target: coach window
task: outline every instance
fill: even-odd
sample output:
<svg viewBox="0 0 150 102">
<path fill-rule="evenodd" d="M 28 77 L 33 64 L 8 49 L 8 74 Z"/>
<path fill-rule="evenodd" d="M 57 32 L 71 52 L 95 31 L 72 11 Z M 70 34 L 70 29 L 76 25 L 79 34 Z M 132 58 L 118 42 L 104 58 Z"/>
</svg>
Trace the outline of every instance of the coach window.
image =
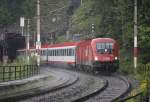
<svg viewBox="0 0 150 102">
<path fill-rule="evenodd" d="M 53 50 L 53 56 L 55 56 L 55 50 Z"/>
<path fill-rule="evenodd" d="M 55 52 L 56 51 L 52 50 L 53 54 L 54 57 Z"/>
<path fill-rule="evenodd" d="M 50 56 L 50 50 L 47 50 L 47 55 Z"/>
<path fill-rule="evenodd" d="M 68 56 L 70 56 L 70 47 L 68 50 Z"/>
<path fill-rule="evenodd" d="M 53 50 L 53 56 L 55 56 L 55 50 Z"/>
<path fill-rule="evenodd" d="M 62 56 L 62 49 L 60 49 L 60 56 Z"/>
<path fill-rule="evenodd" d="M 50 50 L 50 56 L 52 56 L 53 52 L 52 54 L 52 50 Z"/>
<path fill-rule="evenodd" d="M 71 50 L 70 48 L 68 54 L 69 52 L 69 56 L 71 56 Z"/>
<path fill-rule="evenodd" d="M 57 50 L 55 48 L 55 56 L 57 56 Z"/>
<path fill-rule="evenodd" d="M 44 55 L 44 50 L 42 50 L 42 55 Z"/>
<path fill-rule="evenodd" d="M 57 56 L 59 56 L 59 49 L 57 49 Z"/>
<path fill-rule="evenodd" d="M 59 49 L 59 56 L 61 56 L 61 49 Z"/>
<path fill-rule="evenodd" d="M 61 56 L 61 49 L 59 49 L 59 56 Z"/>
<path fill-rule="evenodd" d="M 56 52 L 57 54 L 56 50 L 54 50 L 55 52 L 54 56 L 55 55 L 56 57 Z"/>
<path fill-rule="evenodd" d="M 52 50 L 49 50 L 49 56 L 52 56 Z"/>
<path fill-rule="evenodd" d="M 73 56 L 73 49 L 71 49 L 70 52 L 70 56 Z"/>
<path fill-rule="evenodd" d="M 66 49 L 64 49 L 64 56 L 66 56 Z"/>
<path fill-rule="evenodd" d="M 51 54 L 50 52 L 51 56 L 53 56 L 53 50 L 50 50 Z"/>
<path fill-rule="evenodd" d="M 72 52 L 72 56 L 76 55 L 75 54 L 75 49 L 73 49 Z"/>
<path fill-rule="evenodd" d="M 65 49 L 67 50 L 67 56 L 69 56 L 69 49 Z"/>
<path fill-rule="evenodd" d="M 53 56 L 55 56 L 55 51 L 53 49 Z"/>
<path fill-rule="evenodd" d="M 68 56 L 68 49 L 66 49 L 66 56 Z"/>
<path fill-rule="evenodd" d="M 70 50 L 69 53 L 70 51 L 70 56 L 72 56 L 72 49 L 70 49 Z"/>
<path fill-rule="evenodd" d="M 45 50 L 43 50 L 43 55 L 45 55 Z"/>
<path fill-rule="evenodd" d="M 42 53 L 44 56 L 44 52 L 45 52 L 43 49 Z"/>
<path fill-rule="evenodd" d="M 61 48 L 59 54 L 60 52 L 60 57 L 62 54 Z"/>
<path fill-rule="evenodd" d="M 57 49 L 57 56 L 59 56 L 59 49 Z"/>
<path fill-rule="evenodd" d="M 70 48 L 69 50 L 68 48 L 68 56 L 70 56 L 69 53 Z"/>
<path fill-rule="evenodd" d="M 55 50 L 55 56 L 57 56 L 57 50 Z"/>
<path fill-rule="evenodd" d="M 68 56 L 68 49 L 66 49 L 66 56 Z"/>
<path fill-rule="evenodd" d="M 41 55 L 43 55 L 43 50 L 41 50 Z"/>
<path fill-rule="evenodd" d="M 58 50 L 56 48 L 56 57 L 58 54 Z"/>
<path fill-rule="evenodd" d="M 64 49 L 62 49 L 62 56 L 64 56 Z"/>
<path fill-rule="evenodd" d="M 68 56 L 70 56 L 70 49 L 68 49 Z"/>
<path fill-rule="evenodd" d="M 62 48 L 62 57 L 64 55 L 63 52 L 64 52 Z"/>
<path fill-rule="evenodd" d="M 61 49 L 61 56 L 63 56 L 63 49 Z"/>
<path fill-rule="evenodd" d="M 66 52 L 67 52 L 65 48 L 65 57 L 67 55 Z"/>
<path fill-rule="evenodd" d="M 50 50 L 50 56 L 53 56 L 53 50 Z"/>
<path fill-rule="evenodd" d="M 64 50 L 64 57 L 65 55 L 65 48 Z"/>
<path fill-rule="evenodd" d="M 72 55 L 72 49 L 70 49 L 69 54 L 71 57 Z"/>
<path fill-rule="evenodd" d="M 59 53 L 59 52 L 58 48 L 57 51 L 57 57 Z"/>
<path fill-rule="evenodd" d="M 64 56 L 66 56 L 66 49 L 64 49 Z"/>
<path fill-rule="evenodd" d="M 63 51 L 63 56 L 65 56 L 65 48 Z"/>
<path fill-rule="evenodd" d="M 63 48 L 62 50 L 62 57 L 63 55 Z"/>
<path fill-rule="evenodd" d="M 41 56 L 42 54 L 42 49 L 41 51 Z"/>
<path fill-rule="evenodd" d="M 51 56 L 51 50 L 48 50 L 48 56 Z"/>
<path fill-rule="evenodd" d="M 52 50 L 52 56 L 54 56 L 54 50 Z"/>
<path fill-rule="evenodd" d="M 58 49 L 58 55 L 56 56 L 60 56 L 60 49 Z"/>
<path fill-rule="evenodd" d="M 46 50 L 44 48 L 43 53 L 43 55 L 46 55 Z"/>
<path fill-rule="evenodd" d="M 43 55 L 45 55 L 45 50 L 43 50 Z"/>
<path fill-rule="evenodd" d="M 58 56 L 57 55 L 58 50 L 56 48 L 55 52 L 56 50 L 56 54 L 54 55 Z"/>
<path fill-rule="evenodd" d="M 56 49 L 55 51 L 54 49 L 55 53 L 55 57 L 57 54 Z"/>
</svg>

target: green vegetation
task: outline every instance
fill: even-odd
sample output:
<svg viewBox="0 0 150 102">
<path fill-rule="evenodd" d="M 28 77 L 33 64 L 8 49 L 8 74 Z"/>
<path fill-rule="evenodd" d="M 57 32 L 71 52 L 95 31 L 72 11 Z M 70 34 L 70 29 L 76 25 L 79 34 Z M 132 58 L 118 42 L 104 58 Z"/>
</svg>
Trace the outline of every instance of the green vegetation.
<svg viewBox="0 0 150 102">
<path fill-rule="evenodd" d="M 133 21 L 134 15 L 134 0 L 83 0 L 83 5 L 82 5 L 77 9 L 72 17 L 71 16 L 70 22 L 72 22 L 72 30 L 80 33 L 83 37 L 88 34 L 89 36 L 91 33 L 91 25 L 95 23 L 95 36 L 98 37 L 110 37 L 115 39 L 118 41 L 120 49 L 120 72 L 126 75 L 131 75 L 135 78 L 137 78 L 141 83 L 143 79 L 144 81 L 145 79 L 148 83 L 149 86 L 150 78 L 150 70 L 140 71 L 138 70 L 143 70 L 143 64 L 144 64 L 149 67 L 150 59 L 150 52 L 149 54 L 150 48 L 150 1 L 148 0 L 138 0 L 138 65 L 139 63 L 137 70 L 138 73 L 132 74 L 136 71 L 135 70 L 133 66 L 133 53 L 134 37 L 133 39 L 134 33 L 134 19 Z M 127 102 L 137 102 L 136 98 L 134 101 L 134 99 Z M 142 90 L 147 94 L 146 90 Z M 139 101 L 139 96 L 138 99 Z"/>
<path fill-rule="evenodd" d="M 22 16 L 30 18 L 34 16 L 36 12 L 35 13 L 36 7 L 36 0 L 0 0 L 0 28 L 4 28 L 8 26 L 8 25 L 17 21 L 20 17 L 21 16 Z"/>
<path fill-rule="evenodd" d="M 68 42 L 69 41 L 66 37 L 66 35 L 61 35 L 63 36 L 58 37 L 55 43 L 59 43 Z"/>
<path fill-rule="evenodd" d="M 120 48 L 120 61 L 123 66 L 121 70 L 122 71 L 129 74 L 129 73 L 133 73 L 133 40 L 134 42 L 133 35 L 133 31 L 134 23 L 133 25 L 134 9 L 134 1 L 132 0 L 84 0 L 83 5 L 82 5 L 77 9 L 72 17 L 71 16 L 70 22 L 72 22 L 72 29 L 75 31 L 81 33 L 83 37 L 84 36 L 88 34 L 90 35 L 91 33 L 91 25 L 95 23 L 95 36 L 98 37 L 111 37 L 117 40 L 119 44 Z M 150 58 L 149 60 L 150 54 L 149 52 L 150 48 L 150 34 L 149 36 L 150 30 L 150 1 L 148 0 L 138 0 L 138 33 L 138 42 L 139 50 L 138 63 L 142 63 L 145 64 L 150 62 Z"/>
<path fill-rule="evenodd" d="M 0 64 L 0 82 L 5 81 L 20 79 L 28 76 L 31 76 L 33 72 L 35 74 L 37 71 L 38 69 L 33 65 L 36 65 L 36 57 L 32 56 L 34 57 L 30 57 L 29 63 L 28 63 L 26 58 L 22 57 L 18 57 L 13 63 L 8 63 L 6 64 L 2 63 L 4 64 Z M 32 65 L 34 66 L 29 66 Z"/>
</svg>

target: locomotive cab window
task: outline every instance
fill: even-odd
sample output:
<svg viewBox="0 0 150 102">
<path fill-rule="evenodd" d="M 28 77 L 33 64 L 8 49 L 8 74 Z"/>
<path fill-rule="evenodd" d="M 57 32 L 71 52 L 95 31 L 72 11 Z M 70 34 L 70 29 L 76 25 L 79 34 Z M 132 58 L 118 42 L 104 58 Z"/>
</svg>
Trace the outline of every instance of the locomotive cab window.
<svg viewBox="0 0 150 102">
<path fill-rule="evenodd" d="M 98 53 L 104 54 L 105 53 L 112 54 L 113 48 L 113 43 L 96 43 L 96 48 Z"/>
</svg>

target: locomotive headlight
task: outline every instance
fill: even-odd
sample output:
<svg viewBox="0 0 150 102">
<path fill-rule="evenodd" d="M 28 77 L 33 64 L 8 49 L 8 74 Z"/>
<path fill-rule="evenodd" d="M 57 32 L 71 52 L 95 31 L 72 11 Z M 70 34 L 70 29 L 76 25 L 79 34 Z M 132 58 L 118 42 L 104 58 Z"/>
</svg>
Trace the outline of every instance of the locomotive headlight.
<svg viewBox="0 0 150 102">
<path fill-rule="evenodd" d="M 119 58 L 115 57 L 115 61 L 116 60 Z"/>
<path fill-rule="evenodd" d="M 99 60 L 98 59 L 98 57 L 95 57 L 95 61 Z"/>
</svg>

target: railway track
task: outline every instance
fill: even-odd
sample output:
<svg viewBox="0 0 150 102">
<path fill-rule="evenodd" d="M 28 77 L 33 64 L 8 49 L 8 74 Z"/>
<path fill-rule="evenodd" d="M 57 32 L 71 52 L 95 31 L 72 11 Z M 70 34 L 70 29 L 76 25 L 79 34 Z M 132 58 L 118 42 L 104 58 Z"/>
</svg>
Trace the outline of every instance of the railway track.
<svg viewBox="0 0 150 102">
<path fill-rule="evenodd" d="M 77 72 L 79 76 L 79 80 L 75 83 L 67 87 L 65 87 L 62 89 L 47 93 L 48 94 L 43 94 L 39 96 L 40 95 L 31 98 L 25 99 L 27 100 L 23 100 L 20 102 L 110 102 L 115 101 L 123 96 L 129 90 L 130 86 L 129 82 L 124 77 L 116 75 L 109 76 L 105 76 L 97 75 L 96 76 L 90 75 L 84 74 L 86 73 Z M 103 83 L 103 85 L 104 86 L 100 87 L 100 84 Z M 102 81 L 101 83 L 99 79 L 103 79 L 103 82 Z M 64 71 L 66 70 L 61 70 Z"/>
<path fill-rule="evenodd" d="M 46 70 L 46 69 L 44 70 L 45 74 L 48 74 L 49 71 L 51 74 L 55 79 L 49 78 L 49 77 L 42 79 L 44 80 L 35 81 L 26 85 L 26 84 L 14 86 L 12 88 L 11 86 L 9 87 L 5 90 L 6 92 L 2 94 L 1 92 L 0 97 L 0 102 L 9 102 L 11 99 L 11 102 L 14 102 L 24 99 L 31 97 L 41 95 L 39 94 L 44 94 L 50 92 L 58 90 L 62 88 L 64 88 L 73 84 L 77 82 L 78 80 L 78 76 L 76 74 L 72 73 L 66 73 L 58 71 L 59 72 L 57 72 L 53 70 Z M 16 91 L 17 89 L 21 89 L 20 91 Z M 57 75 L 58 77 L 55 76 Z"/>
<path fill-rule="evenodd" d="M 104 90 L 93 97 L 93 95 L 92 94 L 86 97 L 81 97 L 81 98 L 74 101 L 75 102 L 112 102 L 116 101 L 115 102 L 119 101 L 119 99 L 120 99 L 128 92 L 130 88 L 130 84 L 126 78 L 122 76 L 114 75 L 110 76 L 98 76 L 101 77 L 106 80 L 107 80 L 108 84 L 106 88 L 104 89 L 106 90 Z"/>
</svg>

